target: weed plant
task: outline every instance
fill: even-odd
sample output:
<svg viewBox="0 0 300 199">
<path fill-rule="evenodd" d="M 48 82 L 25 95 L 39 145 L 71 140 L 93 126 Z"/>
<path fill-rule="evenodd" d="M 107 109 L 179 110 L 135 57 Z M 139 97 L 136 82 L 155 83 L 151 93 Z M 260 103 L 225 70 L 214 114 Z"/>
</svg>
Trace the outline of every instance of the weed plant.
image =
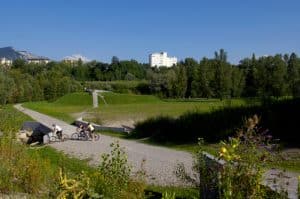
<svg viewBox="0 0 300 199">
<path fill-rule="evenodd" d="M 178 164 L 177 171 L 177 176 L 184 180 L 191 182 L 198 187 L 202 198 L 223 198 L 227 199 L 238 198 L 287 198 L 287 193 L 283 191 L 279 191 L 279 193 L 271 191 L 262 184 L 262 176 L 266 168 L 265 164 L 273 155 L 269 145 L 271 138 L 269 135 L 259 131 L 260 128 L 258 128 L 259 118 L 255 115 L 244 122 L 243 128 L 239 129 L 235 137 L 231 137 L 228 141 L 221 141 L 222 146 L 219 152 L 218 159 L 215 159 L 205 154 L 202 147 L 203 143 L 202 139 L 199 140 L 199 150 L 195 158 L 194 170 L 198 173 L 199 181 L 194 177 L 189 176 L 186 172 L 184 166 Z"/>
</svg>

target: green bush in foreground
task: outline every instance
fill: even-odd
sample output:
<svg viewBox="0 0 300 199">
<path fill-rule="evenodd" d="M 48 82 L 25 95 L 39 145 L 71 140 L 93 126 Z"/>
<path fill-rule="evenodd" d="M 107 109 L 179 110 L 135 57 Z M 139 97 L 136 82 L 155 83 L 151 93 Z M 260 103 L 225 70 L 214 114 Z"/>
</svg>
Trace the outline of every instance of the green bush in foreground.
<svg viewBox="0 0 300 199">
<path fill-rule="evenodd" d="M 111 144 L 112 149 L 109 154 L 103 154 L 101 160 L 100 164 L 97 170 L 89 174 L 82 173 L 72 178 L 61 172 L 60 175 L 59 198 L 126 198 L 135 199 L 143 198 L 144 194 L 145 184 L 143 179 L 144 177 L 144 172 L 140 172 L 134 177 L 130 176 L 131 171 L 131 167 L 128 163 L 126 154 L 123 148 L 121 148 L 118 142 L 116 142 Z"/>
<path fill-rule="evenodd" d="M 188 175 L 182 165 L 179 165 L 177 169 L 177 176 L 183 179 L 193 183 L 199 187 L 200 194 L 202 198 L 213 198 L 217 197 L 226 199 L 239 198 L 287 198 L 287 193 L 278 189 L 279 193 L 271 191 L 268 188 L 261 184 L 263 180 L 262 176 L 265 171 L 266 165 L 266 160 L 271 158 L 272 154 L 269 149 L 268 143 L 270 138 L 262 133 L 258 132 L 256 128 L 259 121 L 258 117 L 256 115 L 247 120 L 244 125 L 243 128 L 239 129 L 236 136 L 229 139 L 230 140 L 221 142 L 222 146 L 219 153 L 218 160 L 225 161 L 221 164 L 215 160 L 209 159 L 202 149 L 203 139 L 199 139 L 199 150 L 195 158 L 194 168 L 199 177 L 199 181 L 196 180 Z"/>
</svg>

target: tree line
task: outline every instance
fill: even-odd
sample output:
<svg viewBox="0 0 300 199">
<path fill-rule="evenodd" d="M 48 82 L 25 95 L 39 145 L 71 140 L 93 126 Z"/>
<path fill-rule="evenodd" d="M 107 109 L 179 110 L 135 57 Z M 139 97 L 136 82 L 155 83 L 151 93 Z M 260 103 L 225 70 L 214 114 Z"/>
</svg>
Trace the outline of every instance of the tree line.
<svg viewBox="0 0 300 199">
<path fill-rule="evenodd" d="M 85 82 L 90 81 L 141 80 L 146 80 L 135 90 L 143 94 L 155 94 L 167 98 L 217 98 L 222 99 L 236 97 L 261 97 L 300 96 L 300 58 L 294 53 L 281 55 L 277 54 L 273 56 L 264 56 L 256 58 L 254 54 L 249 58 L 244 58 L 237 64 L 232 64 L 227 61 L 227 53 L 222 49 L 215 53 L 214 58 L 209 59 L 205 57 L 199 62 L 192 58 L 187 58 L 170 68 L 165 67 L 153 68 L 147 64 L 143 64 L 133 60 L 128 60 L 120 61 L 117 57 L 113 57 L 111 63 L 107 63 L 92 61 L 84 64 L 81 60 L 72 63 L 60 62 L 51 62 L 47 64 L 34 64 L 26 63 L 21 60 L 16 60 L 11 67 L 0 66 L 0 103 L 2 104 L 28 101 L 47 100 L 53 100 L 67 93 L 83 90 Z"/>
<path fill-rule="evenodd" d="M 148 78 L 150 82 L 149 86 L 154 93 L 159 93 L 162 97 L 181 98 L 217 98 L 222 99 L 226 98 L 249 97 L 261 97 L 300 96 L 300 59 L 295 53 L 282 55 L 278 54 L 274 56 L 264 56 L 257 58 L 253 54 L 251 58 L 245 58 L 235 65 L 231 64 L 227 61 L 227 54 L 222 48 L 219 52 L 215 52 L 214 58 L 210 59 L 204 57 L 199 63 L 192 58 L 187 58 L 171 68 L 163 68 L 147 71 Z"/>
</svg>

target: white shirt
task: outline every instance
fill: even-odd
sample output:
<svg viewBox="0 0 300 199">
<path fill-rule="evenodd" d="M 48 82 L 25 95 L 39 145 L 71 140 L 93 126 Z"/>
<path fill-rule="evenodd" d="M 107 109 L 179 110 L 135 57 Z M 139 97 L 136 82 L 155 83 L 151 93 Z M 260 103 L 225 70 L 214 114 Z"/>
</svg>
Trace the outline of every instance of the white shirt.
<svg viewBox="0 0 300 199">
<path fill-rule="evenodd" d="M 62 131 L 62 128 L 60 126 L 56 125 L 54 127 L 54 131 L 57 132 L 58 131 Z"/>
</svg>

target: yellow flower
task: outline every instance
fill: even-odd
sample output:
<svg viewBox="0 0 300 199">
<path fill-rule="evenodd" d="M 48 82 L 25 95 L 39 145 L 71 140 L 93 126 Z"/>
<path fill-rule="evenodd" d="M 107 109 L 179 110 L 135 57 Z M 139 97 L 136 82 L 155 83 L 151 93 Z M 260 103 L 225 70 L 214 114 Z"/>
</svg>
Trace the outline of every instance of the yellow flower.
<svg viewBox="0 0 300 199">
<path fill-rule="evenodd" d="M 221 148 L 221 153 L 227 153 L 227 149 L 224 147 Z"/>
</svg>

